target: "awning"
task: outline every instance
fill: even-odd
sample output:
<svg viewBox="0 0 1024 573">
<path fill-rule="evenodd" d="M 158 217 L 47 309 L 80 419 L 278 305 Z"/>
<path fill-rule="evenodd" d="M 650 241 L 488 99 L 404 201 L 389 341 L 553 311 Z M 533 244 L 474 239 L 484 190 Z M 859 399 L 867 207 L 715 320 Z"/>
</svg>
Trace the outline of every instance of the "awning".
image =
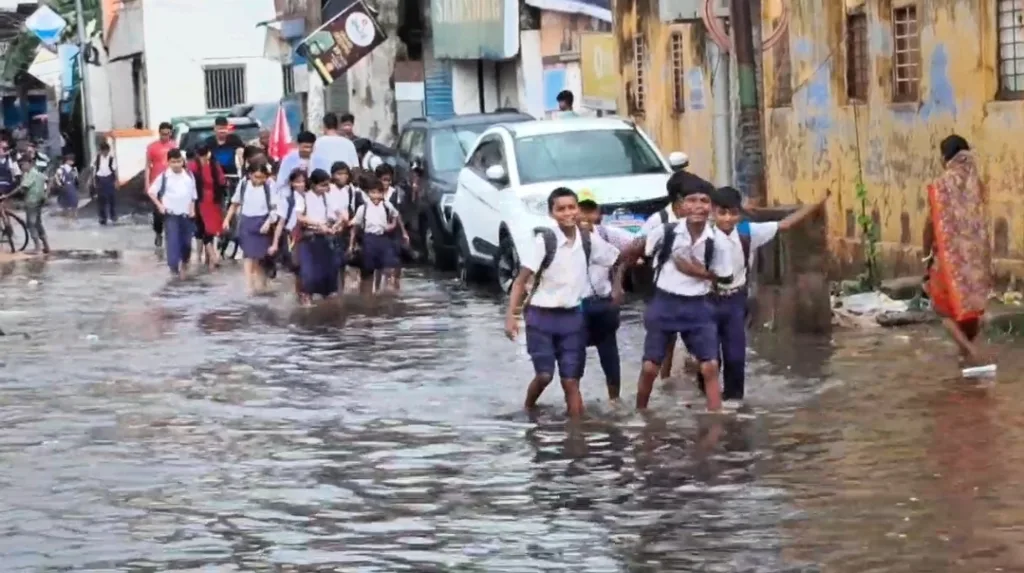
<svg viewBox="0 0 1024 573">
<path fill-rule="evenodd" d="M 585 15 L 610 23 L 612 23 L 611 0 L 525 0 L 526 4 L 542 10 Z"/>
</svg>

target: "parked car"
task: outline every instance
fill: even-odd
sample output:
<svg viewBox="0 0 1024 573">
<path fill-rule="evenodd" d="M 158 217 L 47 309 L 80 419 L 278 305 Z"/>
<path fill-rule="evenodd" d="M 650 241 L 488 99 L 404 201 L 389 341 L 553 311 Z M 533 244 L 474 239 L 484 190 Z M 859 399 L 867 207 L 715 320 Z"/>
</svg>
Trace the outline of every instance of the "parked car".
<svg viewBox="0 0 1024 573">
<path fill-rule="evenodd" d="M 398 143 L 396 168 L 398 180 L 411 184 L 414 169 L 419 172 L 420 193 L 414 215 L 415 236 L 411 237 L 416 250 L 420 252 L 427 263 L 439 269 L 448 270 L 454 267 L 456 244 L 451 230 L 452 206 L 458 175 L 464 164 L 467 154 L 481 133 L 497 124 L 511 124 L 534 120 L 532 116 L 513 110 L 500 110 L 492 113 L 464 115 L 442 120 L 434 120 L 422 118 L 409 121 L 403 128 Z"/>
<path fill-rule="evenodd" d="M 534 228 L 551 224 L 547 204 L 549 193 L 557 187 L 591 191 L 599 201 L 606 222 L 637 232 L 650 215 L 665 207 L 668 201 L 665 186 L 673 169 L 651 139 L 628 120 L 609 118 L 574 118 L 498 125 L 486 130 L 472 148 L 465 166 L 459 173 L 453 207 L 451 230 L 456 238 L 456 265 L 461 281 L 470 282 L 493 276 L 502 290 L 507 293 L 519 269 L 519 253 L 534 248 Z"/>
<path fill-rule="evenodd" d="M 220 115 L 204 115 L 172 118 L 170 122 L 174 129 L 174 137 L 179 149 L 186 151 L 192 151 L 201 143 L 214 134 L 214 121 Z M 247 117 L 228 117 L 228 122 L 234 133 L 240 137 L 242 141 L 246 142 L 259 138 L 260 124 L 254 119 Z"/>
</svg>

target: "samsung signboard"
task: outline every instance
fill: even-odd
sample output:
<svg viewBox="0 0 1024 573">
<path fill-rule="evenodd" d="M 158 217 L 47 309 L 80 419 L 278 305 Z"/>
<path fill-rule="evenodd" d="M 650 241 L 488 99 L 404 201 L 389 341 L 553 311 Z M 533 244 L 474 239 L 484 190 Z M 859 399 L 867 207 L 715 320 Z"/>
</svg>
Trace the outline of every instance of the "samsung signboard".
<svg viewBox="0 0 1024 573">
<path fill-rule="evenodd" d="M 501 60 L 515 57 L 519 50 L 519 0 L 431 0 L 430 11 L 433 56 L 438 59 Z"/>
</svg>

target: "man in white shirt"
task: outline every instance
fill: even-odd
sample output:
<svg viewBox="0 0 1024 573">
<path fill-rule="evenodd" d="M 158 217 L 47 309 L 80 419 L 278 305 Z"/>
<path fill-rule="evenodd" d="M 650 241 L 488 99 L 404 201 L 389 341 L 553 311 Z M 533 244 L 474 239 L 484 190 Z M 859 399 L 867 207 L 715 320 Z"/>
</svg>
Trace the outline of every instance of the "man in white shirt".
<svg viewBox="0 0 1024 573">
<path fill-rule="evenodd" d="M 746 329 L 748 312 L 748 275 L 756 250 L 771 241 L 779 231 L 791 228 L 803 222 L 812 214 L 823 207 L 831 193 L 826 192 L 825 198 L 818 202 L 806 205 L 777 222 L 751 222 L 742 229 L 738 226 L 743 215 L 743 196 L 739 190 L 731 187 L 722 187 L 715 192 L 713 199 L 716 226 L 720 240 L 731 252 L 732 268 L 730 272 L 733 279 L 729 284 L 720 286 L 713 296 L 716 326 L 720 347 L 723 389 L 722 398 L 730 408 L 738 407 L 744 398 L 745 384 Z M 702 375 L 698 374 L 698 384 L 706 389 Z"/>
<path fill-rule="evenodd" d="M 508 337 L 514 341 L 519 331 L 517 310 L 524 304 L 527 350 L 534 365 L 535 375 L 528 388 L 525 403 L 527 409 L 534 408 L 543 391 L 552 381 L 557 364 L 569 416 L 576 418 L 583 414 L 583 401 L 578 384 L 585 368 L 587 333 L 582 302 L 593 293 L 589 272 L 591 264 L 609 268 L 618 262 L 619 251 L 599 236 L 578 228 L 579 208 L 577 196 L 572 190 L 563 187 L 553 190 L 548 199 L 549 214 L 558 226 L 538 229 L 534 250 L 523 255 L 521 269 L 512 286 L 505 328 Z M 533 288 L 527 297 L 527 285 L 532 279 Z"/>
<path fill-rule="evenodd" d="M 100 224 L 105 226 L 109 222 L 116 223 L 115 208 L 115 199 L 117 183 L 117 166 L 109 144 L 104 141 L 99 146 L 99 153 L 95 160 L 93 173 Z"/>
<path fill-rule="evenodd" d="M 280 195 L 284 195 L 287 190 L 291 173 L 296 170 L 301 170 L 308 176 L 314 168 L 312 156 L 317 138 L 312 132 L 304 131 L 297 136 L 297 147 L 286 154 L 280 162 L 275 183 L 275 189 Z"/>
<path fill-rule="evenodd" d="M 198 198 L 195 182 L 190 172 L 184 168 L 184 159 L 180 150 L 174 149 L 167 153 L 168 168 L 154 180 L 149 189 L 148 193 L 158 212 L 163 216 L 166 254 L 166 262 L 171 271 L 180 278 L 185 278 L 191 254 L 191 247 L 194 231 L 195 203 Z"/>
<path fill-rule="evenodd" d="M 662 363 L 666 358 L 668 345 L 677 335 L 681 337 L 689 352 L 700 364 L 700 369 L 706 381 L 708 410 L 715 411 L 722 407 L 718 382 L 718 342 L 710 297 L 715 283 L 728 283 L 731 279 L 732 268 L 731 253 L 724 240 L 716 238 L 716 230 L 709 220 L 712 191 L 699 182 L 685 180 L 674 175 L 669 181 L 669 192 L 677 206 L 677 212 L 686 213 L 685 218 L 676 224 L 658 227 L 647 236 L 645 252 L 654 259 L 654 294 L 645 312 L 645 328 L 644 357 L 638 384 L 637 409 L 645 409 Z"/>
<path fill-rule="evenodd" d="M 339 120 L 337 115 L 333 113 L 327 113 L 324 117 L 323 123 L 324 127 L 324 134 L 316 139 L 312 155 L 312 168 L 321 169 L 331 174 L 333 164 L 340 161 L 352 166 L 359 165 L 359 158 L 354 144 L 350 139 L 339 133 Z"/>
</svg>

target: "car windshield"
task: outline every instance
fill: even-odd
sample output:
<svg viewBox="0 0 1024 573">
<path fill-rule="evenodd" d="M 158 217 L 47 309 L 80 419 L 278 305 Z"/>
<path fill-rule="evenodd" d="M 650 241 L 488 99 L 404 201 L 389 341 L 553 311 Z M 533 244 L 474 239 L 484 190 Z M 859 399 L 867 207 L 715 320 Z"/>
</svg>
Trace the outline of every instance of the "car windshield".
<svg viewBox="0 0 1024 573">
<path fill-rule="evenodd" d="M 212 125 L 211 127 L 190 128 L 190 130 L 184 134 L 181 144 L 182 149 L 190 151 L 210 137 L 214 135 L 214 129 Z M 258 138 L 259 134 L 259 126 L 254 124 L 249 125 L 237 126 L 231 132 L 239 137 L 242 141 L 247 143 Z"/>
<path fill-rule="evenodd" d="M 592 130 L 564 132 L 522 137 L 515 139 L 515 149 L 521 183 L 530 184 L 550 181 L 624 176 L 668 172 L 657 153 L 638 132 L 632 129 Z"/>
<path fill-rule="evenodd" d="M 431 169 L 438 172 L 457 171 L 463 167 L 467 153 L 479 136 L 490 125 L 482 124 L 436 129 L 431 132 L 431 152 L 430 163 Z"/>
</svg>

